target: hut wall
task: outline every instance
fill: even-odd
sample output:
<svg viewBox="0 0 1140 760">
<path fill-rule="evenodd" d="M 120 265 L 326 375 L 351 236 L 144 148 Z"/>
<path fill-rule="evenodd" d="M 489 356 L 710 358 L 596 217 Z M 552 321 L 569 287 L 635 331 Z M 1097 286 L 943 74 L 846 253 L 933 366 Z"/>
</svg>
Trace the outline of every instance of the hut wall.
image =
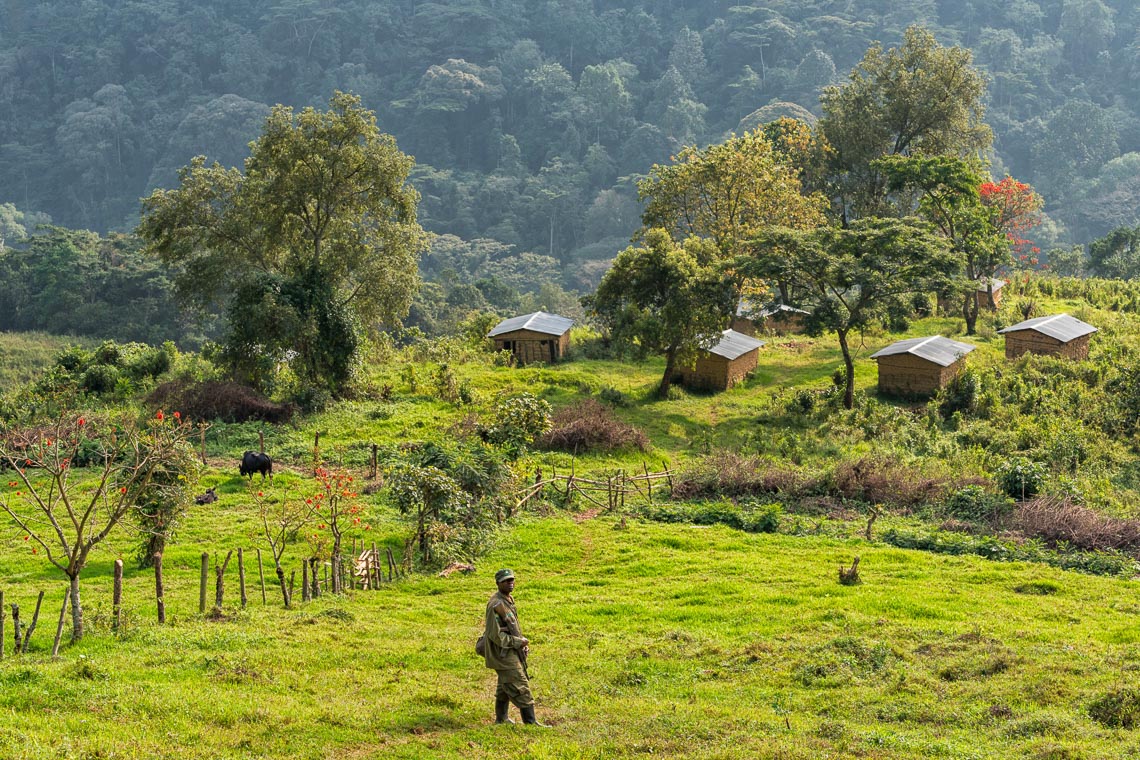
<svg viewBox="0 0 1140 760">
<path fill-rule="evenodd" d="M 979 308 L 982 309 L 996 310 L 1001 305 L 1003 289 L 998 289 L 993 292 L 994 307 L 990 307 L 987 291 L 983 290 L 976 291 L 976 297 Z"/>
<path fill-rule="evenodd" d="M 1013 333 L 1007 333 L 1005 347 L 1007 359 L 1012 359 L 1020 356 L 1025 353 L 1031 353 L 1045 355 L 1054 355 L 1079 360 L 1087 359 L 1091 334 L 1082 336 L 1065 343 L 1056 339 L 1033 330 L 1021 330 Z"/>
<path fill-rule="evenodd" d="M 495 350 L 511 350 L 519 364 L 542 362 L 552 363 L 561 360 L 565 355 L 569 346 L 569 331 L 559 336 L 525 330 L 519 330 L 494 336 Z"/>
<path fill-rule="evenodd" d="M 693 368 L 682 371 L 681 382 L 689 388 L 708 390 L 727 390 L 742 380 L 757 366 L 759 349 L 754 349 L 731 361 L 714 354 L 702 353 Z"/>
<path fill-rule="evenodd" d="M 921 396 L 932 395 L 947 384 L 960 370 L 963 365 L 962 359 L 946 367 L 909 354 L 899 354 L 878 359 L 878 389 L 882 393 L 904 396 Z"/>
<path fill-rule="evenodd" d="M 756 325 L 752 320 L 739 316 L 733 318 L 730 328 L 733 330 L 752 337 L 756 337 L 757 331 Z"/>
<path fill-rule="evenodd" d="M 795 334 L 802 333 L 804 329 L 805 315 L 798 313 L 779 312 L 765 318 L 764 323 L 764 328 L 769 331 L 776 334 Z"/>
</svg>

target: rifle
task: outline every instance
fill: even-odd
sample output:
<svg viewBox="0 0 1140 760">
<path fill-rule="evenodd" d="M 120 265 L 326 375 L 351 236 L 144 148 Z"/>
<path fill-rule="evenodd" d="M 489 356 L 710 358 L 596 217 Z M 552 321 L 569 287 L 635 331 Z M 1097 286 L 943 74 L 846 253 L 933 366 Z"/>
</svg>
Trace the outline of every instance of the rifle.
<svg viewBox="0 0 1140 760">
<path fill-rule="evenodd" d="M 501 602 L 495 606 L 495 611 L 500 620 L 500 624 L 507 628 L 511 635 L 521 638 L 523 638 L 516 616 Z M 527 651 L 525 646 L 518 650 L 518 655 L 525 675 L 529 681 L 529 675 L 527 663 Z"/>
</svg>

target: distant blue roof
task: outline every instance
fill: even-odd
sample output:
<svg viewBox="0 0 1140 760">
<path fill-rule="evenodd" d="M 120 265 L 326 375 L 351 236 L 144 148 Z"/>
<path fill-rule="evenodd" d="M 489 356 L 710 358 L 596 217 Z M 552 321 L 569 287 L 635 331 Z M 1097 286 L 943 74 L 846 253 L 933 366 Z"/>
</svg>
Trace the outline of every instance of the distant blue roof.
<svg viewBox="0 0 1140 760">
<path fill-rule="evenodd" d="M 1054 315 L 1030 319 L 998 331 L 998 333 L 1003 334 L 1026 330 L 1032 330 L 1066 343 L 1076 338 L 1096 332 L 1098 329 L 1065 313 Z"/>
<path fill-rule="evenodd" d="M 707 350 L 711 353 L 730 360 L 734 360 L 751 351 L 763 346 L 765 342 L 751 337 L 731 329 L 723 330 L 721 340 L 714 346 Z"/>
<path fill-rule="evenodd" d="M 940 336 L 917 338 L 900 340 L 871 355 L 871 359 L 877 359 L 888 356 L 904 354 L 910 354 L 945 367 L 952 365 L 962 357 L 975 349 L 975 345 L 956 341 Z"/>
<path fill-rule="evenodd" d="M 524 330 L 559 336 L 567 332 L 573 324 L 573 320 L 560 316 L 539 311 L 534 313 L 510 318 L 502 321 L 488 333 L 488 337 L 493 337 L 505 333 Z"/>
</svg>

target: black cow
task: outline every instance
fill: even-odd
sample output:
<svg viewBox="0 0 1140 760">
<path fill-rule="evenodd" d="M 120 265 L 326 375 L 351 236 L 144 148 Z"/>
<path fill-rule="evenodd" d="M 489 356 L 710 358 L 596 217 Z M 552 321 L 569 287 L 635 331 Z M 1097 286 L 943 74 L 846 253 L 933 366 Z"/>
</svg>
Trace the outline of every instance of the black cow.
<svg viewBox="0 0 1140 760">
<path fill-rule="evenodd" d="M 254 473 L 260 472 L 264 481 L 266 476 L 272 476 L 272 460 L 266 453 L 259 453 L 247 450 L 243 454 L 239 470 L 241 476 L 249 476 L 251 480 Z"/>
</svg>

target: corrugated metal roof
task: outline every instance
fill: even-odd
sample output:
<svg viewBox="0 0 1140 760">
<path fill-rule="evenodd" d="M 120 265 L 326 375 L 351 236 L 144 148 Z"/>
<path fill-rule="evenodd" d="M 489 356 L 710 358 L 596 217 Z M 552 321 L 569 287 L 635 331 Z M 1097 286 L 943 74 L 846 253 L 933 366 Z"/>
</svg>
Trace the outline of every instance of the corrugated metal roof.
<svg viewBox="0 0 1140 760">
<path fill-rule="evenodd" d="M 1033 330 L 1066 343 L 1076 338 L 1096 332 L 1096 328 L 1065 313 L 1031 319 L 997 331 L 1002 334 L 1026 330 Z"/>
<path fill-rule="evenodd" d="M 995 292 L 999 290 L 1007 284 L 1006 281 L 996 278 L 992 278 L 993 291 Z M 979 282 L 977 288 L 978 292 L 988 292 L 988 284 L 984 278 L 979 278 Z"/>
<path fill-rule="evenodd" d="M 956 341 L 941 336 L 907 339 L 898 341 L 871 355 L 872 359 L 901 354 L 910 354 L 945 367 L 954 363 L 974 349 L 975 345 Z"/>
<path fill-rule="evenodd" d="M 731 329 L 723 330 L 721 340 L 714 346 L 707 350 L 711 353 L 730 360 L 734 360 L 747 353 L 765 345 L 765 342 L 751 337 Z"/>
<path fill-rule="evenodd" d="M 765 318 L 773 315 L 779 312 L 805 314 L 811 314 L 807 311 L 780 303 L 774 303 L 758 308 L 749 299 L 743 298 L 737 304 L 736 316 L 751 319 Z"/>
<path fill-rule="evenodd" d="M 574 321 L 568 318 L 539 311 L 534 313 L 506 319 L 501 322 L 487 334 L 489 338 L 505 333 L 521 330 L 527 330 L 556 336 L 560 336 L 570 329 Z"/>
<path fill-rule="evenodd" d="M 784 304 L 774 304 L 763 309 L 756 315 L 760 317 L 768 317 L 780 313 L 809 315 L 809 311 Z"/>
</svg>

